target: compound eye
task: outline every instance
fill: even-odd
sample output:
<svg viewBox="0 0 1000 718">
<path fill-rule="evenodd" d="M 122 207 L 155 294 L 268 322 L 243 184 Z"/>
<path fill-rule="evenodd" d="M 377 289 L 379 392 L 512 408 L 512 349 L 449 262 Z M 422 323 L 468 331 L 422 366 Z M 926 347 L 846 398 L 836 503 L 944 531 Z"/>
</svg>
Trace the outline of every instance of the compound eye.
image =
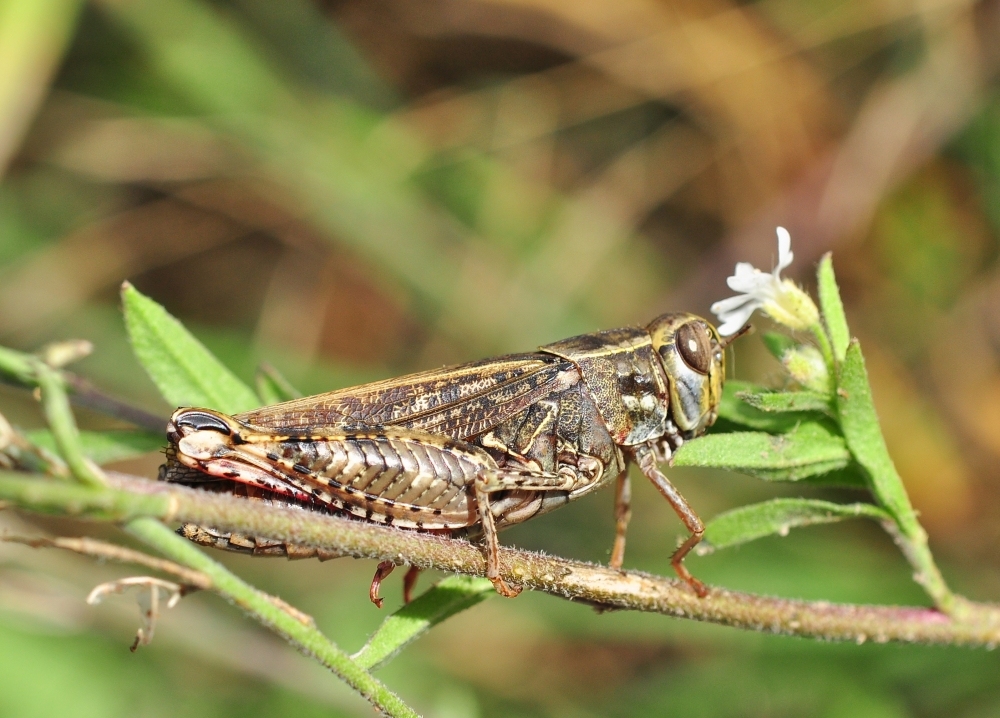
<svg viewBox="0 0 1000 718">
<path fill-rule="evenodd" d="M 691 322 L 678 328 L 675 336 L 676 348 L 686 364 L 695 371 L 701 374 L 707 375 L 711 368 L 712 358 L 711 338 L 707 329 L 701 322 Z"/>
<path fill-rule="evenodd" d="M 228 424 L 218 417 L 210 413 L 201 411 L 186 412 L 176 419 L 175 423 L 179 427 L 189 427 L 194 431 L 210 430 L 219 432 L 225 435 L 231 435 L 231 430 Z"/>
</svg>

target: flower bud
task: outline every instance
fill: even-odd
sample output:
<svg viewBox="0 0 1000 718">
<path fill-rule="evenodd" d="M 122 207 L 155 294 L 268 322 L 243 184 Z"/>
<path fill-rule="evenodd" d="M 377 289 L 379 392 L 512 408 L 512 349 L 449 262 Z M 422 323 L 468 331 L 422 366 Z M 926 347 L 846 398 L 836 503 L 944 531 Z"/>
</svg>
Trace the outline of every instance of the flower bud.
<svg viewBox="0 0 1000 718">
<path fill-rule="evenodd" d="M 830 390 L 828 369 L 821 353 L 817 348 L 811 345 L 799 345 L 787 350 L 782 357 L 782 362 L 792 379 L 805 388 L 826 394 Z"/>
</svg>

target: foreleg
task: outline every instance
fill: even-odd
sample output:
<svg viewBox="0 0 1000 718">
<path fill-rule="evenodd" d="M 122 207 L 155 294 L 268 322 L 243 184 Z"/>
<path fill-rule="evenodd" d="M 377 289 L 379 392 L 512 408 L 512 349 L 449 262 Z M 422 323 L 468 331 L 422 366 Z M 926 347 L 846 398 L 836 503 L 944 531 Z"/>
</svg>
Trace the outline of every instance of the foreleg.
<svg viewBox="0 0 1000 718">
<path fill-rule="evenodd" d="M 700 598 L 707 595 L 707 589 L 703 583 L 692 576 L 683 562 L 686 555 L 701 541 L 704 534 L 704 524 L 684 498 L 658 468 L 654 451 L 649 445 L 643 444 L 634 448 L 634 458 L 644 474 L 667 500 L 691 534 L 672 555 L 671 563 L 677 575 L 690 585 Z"/>
</svg>

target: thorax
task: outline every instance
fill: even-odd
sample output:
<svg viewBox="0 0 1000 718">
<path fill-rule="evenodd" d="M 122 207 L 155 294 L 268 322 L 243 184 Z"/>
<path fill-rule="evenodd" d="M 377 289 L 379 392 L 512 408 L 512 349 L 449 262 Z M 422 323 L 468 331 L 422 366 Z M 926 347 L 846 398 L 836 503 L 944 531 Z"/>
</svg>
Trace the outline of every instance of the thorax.
<svg viewBox="0 0 1000 718">
<path fill-rule="evenodd" d="M 653 347 L 648 331 L 637 328 L 624 328 L 575 337 L 541 347 L 540 351 L 561 357 L 574 363 L 580 370 L 583 381 L 594 400 L 602 419 L 615 443 L 621 446 L 631 446 L 661 437 L 667 432 L 669 421 L 669 391 L 667 377 Z"/>
</svg>

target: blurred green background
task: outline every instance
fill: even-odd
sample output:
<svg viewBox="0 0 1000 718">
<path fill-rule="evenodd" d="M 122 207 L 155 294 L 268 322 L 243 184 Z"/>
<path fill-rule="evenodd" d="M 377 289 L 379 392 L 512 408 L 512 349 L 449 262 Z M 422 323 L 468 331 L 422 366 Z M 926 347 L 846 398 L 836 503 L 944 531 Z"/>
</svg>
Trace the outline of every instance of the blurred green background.
<svg viewBox="0 0 1000 718">
<path fill-rule="evenodd" d="M 853 330 L 864 343 L 886 437 L 949 582 L 974 599 L 1000 598 L 1000 97 L 997 92 L 1000 4 L 995 0 L 651 1 L 457 0 L 0 0 L 0 343 L 25 350 L 67 336 L 91 339 L 98 349 L 77 369 L 112 392 L 166 417 L 169 410 L 129 353 L 116 296 L 123 278 L 162 303 L 247 380 L 265 359 L 309 393 L 532 346 L 584 331 L 646 321 L 667 309 L 707 313 L 738 259 L 769 267 L 776 257 L 774 225 L 792 230 L 796 278 L 808 286 L 818 257 L 832 249 Z M 833 645 L 747 633 L 650 615 L 603 614 L 541 594 L 492 599 L 436 628 L 379 674 L 419 710 L 432 716 L 1000 716 L 1000 658 L 993 652 L 907 646 Z M 166 615 L 151 646 L 128 652 L 139 614 L 130 598 L 85 606 L 90 587 L 129 571 L 78 557 L 0 545 L 0 716 L 366 716 L 371 709 L 325 672 L 212 596 L 194 595 Z M 874 526 L 845 524 L 811 529 L 688 561 L 696 576 L 728 587 L 814 599 L 927 604 L 888 538 Z M 355 651 L 384 615 L 366 600 L 373 563 L 344 559 L 325 564 L 222 556 L 240 574 L 308 611 L 340 646 Z M 606 561 L 613 533 L 611 493 L 602 493 L 503 534 L 505 542 L 576 558 Z M 654 489 L 637 480 L 626 566 L 669 575 L 669 554 L 682 528 Z M 672 474 L 701 516 L 796 489 L 694 470 Z M 739 342 L 735 376 L 758 381 L 782 381 L 756 336 Z M 0 386 L 0 411 L 26 429 L 42 424 L 30 394 Z M 5 514 L 5 528 L 78 534 L 92 527 Z M 116 467 L 155 477 L 157 454 Z M 383 588 L 389 611 L 400 604 L 398 576 Z M 83 426 L 110 427 L 110 420 L 80 411 Z"/>
</svg>

